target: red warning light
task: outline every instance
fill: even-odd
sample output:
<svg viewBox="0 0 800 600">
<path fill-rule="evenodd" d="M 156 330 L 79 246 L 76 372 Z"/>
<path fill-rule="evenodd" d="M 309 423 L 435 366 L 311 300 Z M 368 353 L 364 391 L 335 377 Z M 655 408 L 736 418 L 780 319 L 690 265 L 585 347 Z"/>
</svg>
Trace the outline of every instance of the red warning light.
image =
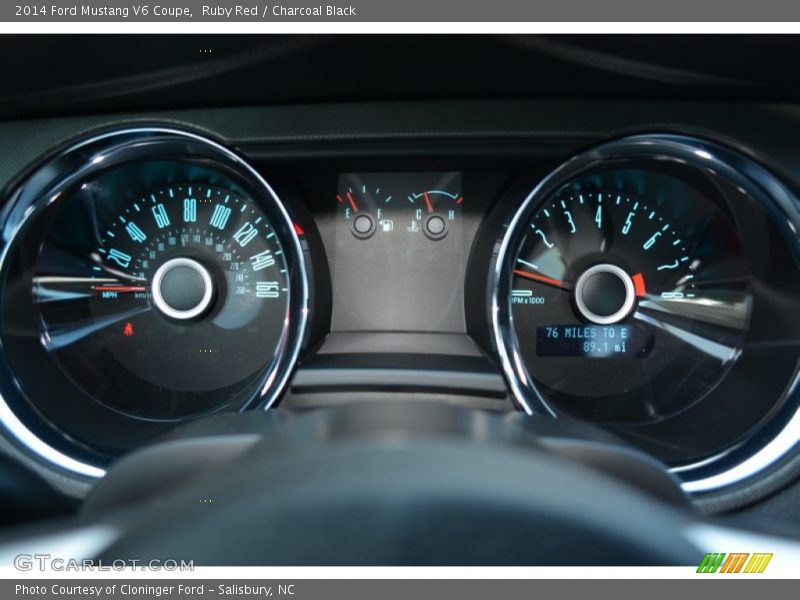
<svg viewBox="0 0 800 600">
<path fill-rule="evenodd" d="M 124 327 L 122 332 L 124 336 L 129 337 L 133 336 L 135 332 L 134 329 L 133 325 L 131 322 L 127 322 Z"/>
<path fill-rule="evenodd" d="M 304 231 L 302 227 L 297 223 L 294 223 L 294 227 L 295 231 L 298 236 L 304 236 Z"/>
</svg>

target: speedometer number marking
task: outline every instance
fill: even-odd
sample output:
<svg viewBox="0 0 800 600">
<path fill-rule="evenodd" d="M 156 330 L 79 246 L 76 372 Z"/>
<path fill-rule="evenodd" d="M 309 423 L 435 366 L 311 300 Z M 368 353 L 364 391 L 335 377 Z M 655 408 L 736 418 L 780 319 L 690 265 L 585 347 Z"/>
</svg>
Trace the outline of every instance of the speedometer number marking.
<svg viewBox="0 0 800 600">
<path fill-rule="evenodd" d="M 197 218 L 197 200 L 194 198 L 185 198 L 183 205 L 183 214 L 184 222 L 196 222 Z"/>
<path fill-rule="evenodd" d="M 123 268 L 128 268 L 132 259 L 131 255 L 125 253 L 115 249 L 110 249 L 108 253 L 108 259 L 113 261 Z"/>
<path fill-rule="evenodd" d="M 255 227 L 248 221 L 234 234 L 233 239 L 242 247 L 244 247 L 252 241 L 258 234 L 258 229 Z"/>
<path fill-rule="evenodd" d="M 251 264 L 254 271 L 262 270 L 262 269 L 273 266 L 275 264 L 275 260 L 270 250 L 266 250 L 250 257 Z"/>
<path fill-rule="evenodd" d="M 210 225 L 220 230 L 224 229 L 232 212 L 232 209 L 223 205 L 215 205 L 215 207 L 210 220 Z"/>
<path fill-rule="evenodd" d="M 170 220 L 165 207 L 164 204 L 158 204 L 155 206 L 153 206 L 151 210 L 158 228 L 162 229 L 170 225 Z"/>
</svg>

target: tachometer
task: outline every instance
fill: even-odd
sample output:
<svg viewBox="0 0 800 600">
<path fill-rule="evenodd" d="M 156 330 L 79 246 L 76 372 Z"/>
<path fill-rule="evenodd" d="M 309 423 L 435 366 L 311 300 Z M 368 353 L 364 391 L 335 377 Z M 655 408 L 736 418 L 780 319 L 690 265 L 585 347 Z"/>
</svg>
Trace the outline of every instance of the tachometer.
<svg viewBox="0 0 800 600">
<path fill-rule="evenodd" d="M 800 352 L 796 307 L 800 299 L 800 215 L 796 196 L 764 167 L 736 151 L 708 141 L 673 135 L 641 135 L 610 141 L 571 158 L 545 178 L 518 206 L 502 232 L 490 280 L 492 301 L 489 307 L 496 349 L 514 397 L 525 412 L 593 421 L 670 465 L 688 493 L 714 493 L 723 490 L 749 498 L 766 471 L 778 468 L 797 443 L 798 402 L 797 377 Z"/>
<path fill-rule="evenodd" d="M 613 171 L 573 181 L 545 201 L 527 221 L 522 241 L 514 258 L 511 300 L 514 326 L 527 369 L 550 398 L 572 412 L 585 416 L 620 420 L 661 417 L 704 395 L 716 382 L 739 353 L 749 316 L 748 269 L 729 221 L 716 206 L 686 184 L 665 175 L 638 171 Z"/>
<path fill-rule="evenodd" d="M 740 190 L 724 191 L 725 181 L 714 182 L 679 160 L 668 161 L 647 138 L 634 138 L 611 148 L 604 160 L 602 149 L 569 161 L 536 189 L 513 219 L 503 242 L 496 272 L 496 335 L 513 386 L 523 406 L 530 410 L 563 411 L 582 418 L 611 423 L 656 423 L 686 409 L 716 388 L 742 354 L 749 329 L 753 302 L 752 271 L 729 201 Z M 628 154 L 624 158 L 613 153 L 623 146 Z M 693 159 L 703 160 L 691 150 Z"/>
</svg>

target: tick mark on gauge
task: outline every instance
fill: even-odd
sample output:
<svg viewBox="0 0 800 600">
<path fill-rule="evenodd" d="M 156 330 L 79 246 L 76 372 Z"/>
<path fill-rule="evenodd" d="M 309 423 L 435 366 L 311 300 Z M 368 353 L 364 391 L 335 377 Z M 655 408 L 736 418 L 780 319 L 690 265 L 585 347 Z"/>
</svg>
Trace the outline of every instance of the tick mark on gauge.
<svg viewBox="0 0 800 600">
<path fill-rule="evenodd" d="M 538 271 L 538 266 L 532 263 L 527 261 L 520 258 L 519 259 L 518 257 L 517 262 Z"/>
</svg>

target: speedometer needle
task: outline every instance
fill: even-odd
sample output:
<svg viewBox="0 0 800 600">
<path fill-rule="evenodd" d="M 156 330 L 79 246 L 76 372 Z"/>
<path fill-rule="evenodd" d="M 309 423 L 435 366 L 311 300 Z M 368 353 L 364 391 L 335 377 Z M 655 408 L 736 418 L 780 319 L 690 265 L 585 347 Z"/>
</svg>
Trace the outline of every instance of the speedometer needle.
<svg viewBox="0 0 800 600">
<path fill-rule="evenodd" d="M 513 273 L 518 276 L 542 283 L 560 288 L 566 290 L 572 289 L 572 284 L 559 280 L 554 279 L 541 275 L 517 269 L 513 269 Z"/>
<path fill-rule="evenodd" d="M 102 285 L 100 286 L 94 286 L 93 289 L 100 292 L 110 291 L 115 292 L 144 292 L 148 289 L 144 286 L 138 286 L 106 285 Z"/>
</svg>

